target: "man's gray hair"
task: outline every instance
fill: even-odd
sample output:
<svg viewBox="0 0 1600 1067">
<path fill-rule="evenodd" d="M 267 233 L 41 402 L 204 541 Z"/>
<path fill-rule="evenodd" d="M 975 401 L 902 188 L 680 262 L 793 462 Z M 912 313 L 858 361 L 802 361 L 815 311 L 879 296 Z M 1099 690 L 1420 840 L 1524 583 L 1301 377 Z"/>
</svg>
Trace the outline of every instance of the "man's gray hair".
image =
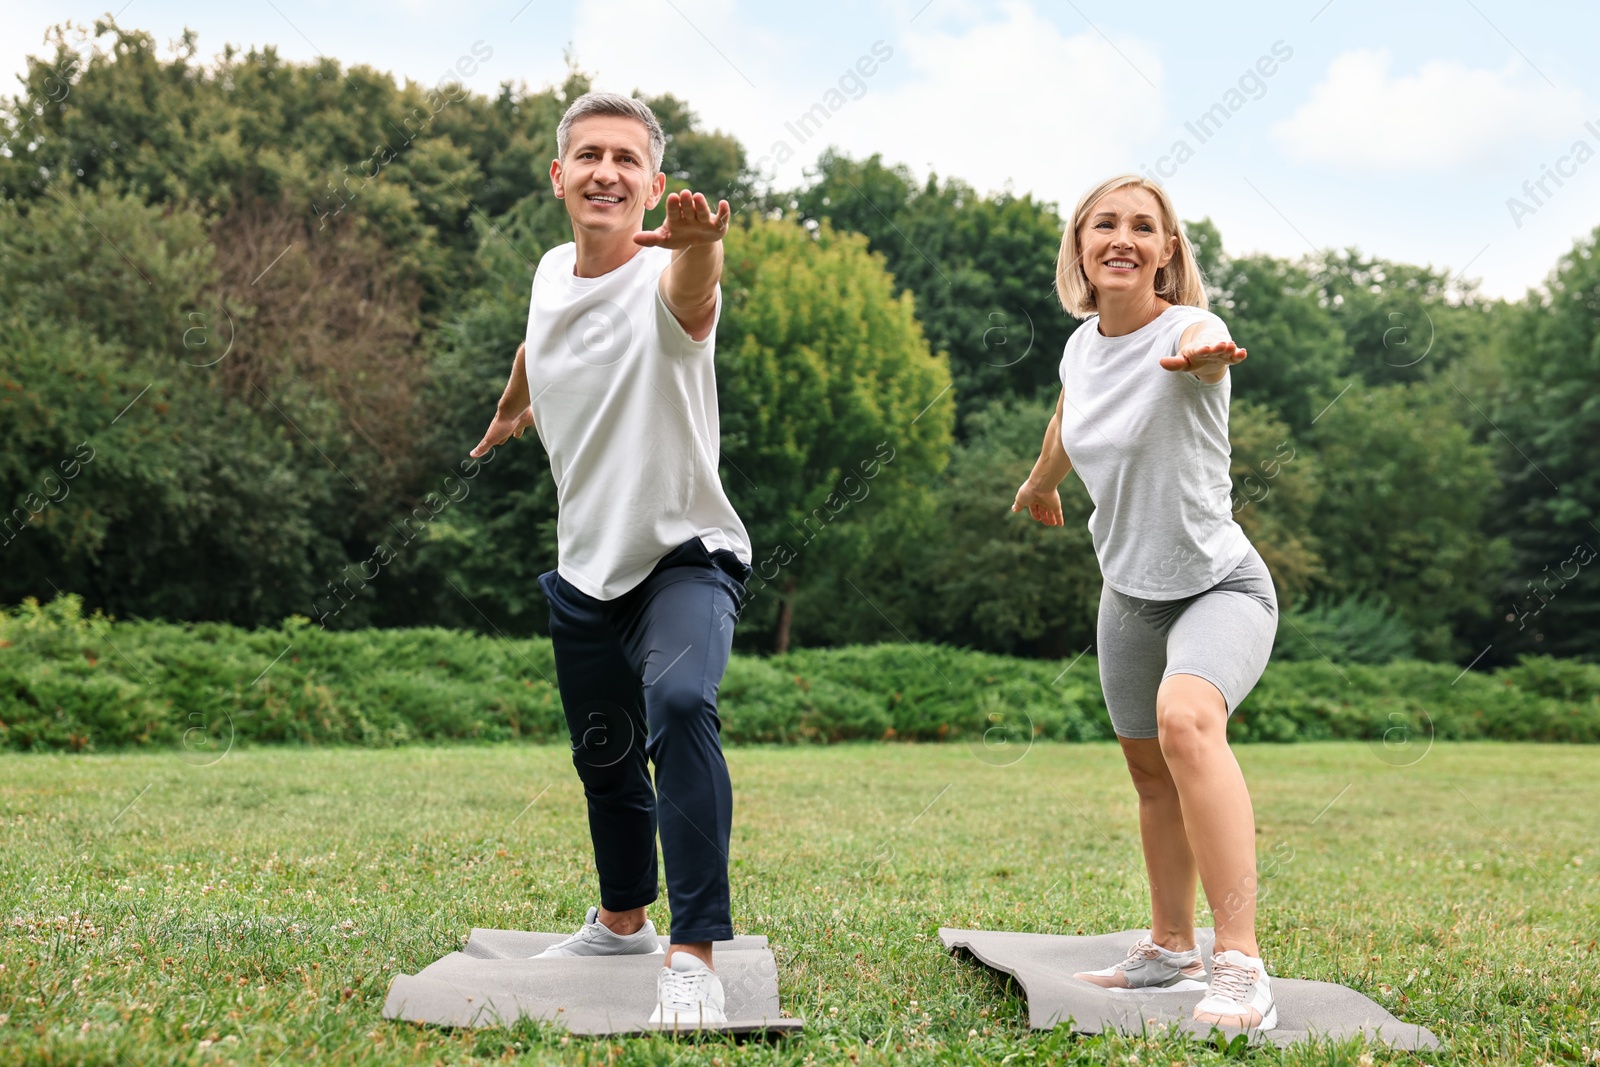
<svg viewBox="0 0 1600 1067">
<path fill-rule="evenodd" d="M 577 119 L 594 116 L 617 116 L 634 119 L 642 123 L 647 131 L 653 175 L 661 170 L 665 148 L 665 137 L 662 127 L 649 107 L 637 99 L 609 92 L 590 92 L 582 95 L 569 106 L 558 124 L 557 135 L 558 158 L 565 160 L 572 126 Z"/>
</svg>

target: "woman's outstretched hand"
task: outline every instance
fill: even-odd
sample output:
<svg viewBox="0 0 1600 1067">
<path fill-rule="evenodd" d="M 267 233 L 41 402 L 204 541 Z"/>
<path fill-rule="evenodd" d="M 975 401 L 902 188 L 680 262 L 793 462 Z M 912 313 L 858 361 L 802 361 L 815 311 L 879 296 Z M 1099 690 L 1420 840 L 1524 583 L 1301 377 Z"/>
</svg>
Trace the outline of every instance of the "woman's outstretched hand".
<svg viewBox="0 0 1600 1067">
<path fill-rule="evenodd" d="M 1030 482 L 1026 482 L 1019 488 L 1011 512 L 1026 511 L 1036 520 L 1048 526 L 1061 526 L 1065 524 L 1059 495 L 1056 489 L 1039 487 Z"/>
<path fill-rule="evenodd" d="M 1246 349 L 1235 345 L 1231 340 L 1212 343 L 1192 343 L 1181 348 L 1175 357 L 1162 357 L 1159 361 L 1162 368 L 1176 372 L 1195 373 L 1208 380 L 1215 380 L 1215 372 L 1244 360 L 1247 354 Z"/>
</svg>

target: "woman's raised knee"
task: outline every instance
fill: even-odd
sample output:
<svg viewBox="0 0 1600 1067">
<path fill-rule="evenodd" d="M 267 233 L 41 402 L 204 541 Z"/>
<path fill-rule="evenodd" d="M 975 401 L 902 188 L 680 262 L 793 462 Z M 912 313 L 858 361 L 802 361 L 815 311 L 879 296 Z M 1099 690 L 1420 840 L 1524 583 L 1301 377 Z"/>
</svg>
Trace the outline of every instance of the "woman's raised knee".
<svg viewBox="0 0 1600 1067">
<path fill-rule="evenodd" d="M 1191 700 L 1176 699 L 1158 704 L 1158 735 L 1163 755 L 1169 763 L 1199 758 L 1204 755 L 1219 743 L 1226 745 L 1225 735 L 1226 713 L 1206 704 Z"/>
</svg>

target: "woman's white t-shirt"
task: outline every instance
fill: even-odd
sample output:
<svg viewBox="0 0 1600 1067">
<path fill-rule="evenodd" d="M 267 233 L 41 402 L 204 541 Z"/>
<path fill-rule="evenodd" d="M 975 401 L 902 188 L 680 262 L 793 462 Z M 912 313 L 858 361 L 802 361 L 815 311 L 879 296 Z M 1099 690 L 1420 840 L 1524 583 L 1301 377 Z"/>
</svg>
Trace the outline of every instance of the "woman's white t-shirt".
<svg viewBox="0 0 1600 1067">
<path fill-rule="evenodd" d="M 1243 560 L 1251 544 L 1232 514 L 1228 420 L 1232 373 L 1209 385 L 1188 372 L 1165 370 L 1157 360 L 1176 355 L 1182 332 L 1197 321 L 1222 322 L 1214 313 L 1191 306 L 1174 305 L 1140 329 L 1114 338 L 1100 334 L 1098 314 L 1088 317 L 1067 341 L 1060 372 L 1064 395 L 1061 435 L 1063 446 L 1095 506 L 1088 525 L 1105 582 L 1119 592 L 1142 599 L 1175 600 L 1202 592 L 1220 582 Z"/>
<path fill-rule="evenodd" d="M 576 244 L 566 243 L 542 256 L 533 281 L 526 341 L 525 362 L 535 428 L 548 453 L 558 498 L 558 573 L 580 591 L 599 600 L 613 600 L 637 586 L 668 552 L 698 535 L 708 551 L 729 550 L 748 566 L 753 562 L 748 534 L 726 495 L 719 476 L 720 430 L 714 371 L 714 328 L 702 342 L 691 339 L 661 298 L 657 281 L 674 256 L 667 248 L 642 248 L 624 265 L 596 279 L 575 276 Z M 717 290 L 716 317 L 720 320 L 721 290 Z"/>
</svg>

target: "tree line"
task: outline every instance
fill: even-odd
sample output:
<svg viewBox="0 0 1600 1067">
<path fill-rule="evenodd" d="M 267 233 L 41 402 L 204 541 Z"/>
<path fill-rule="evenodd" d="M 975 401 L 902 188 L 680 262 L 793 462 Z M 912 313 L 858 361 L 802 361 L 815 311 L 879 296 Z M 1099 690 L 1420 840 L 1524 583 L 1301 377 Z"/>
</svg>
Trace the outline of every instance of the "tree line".
<svg viewBox="0 0 1600 1067">
<path fill-rule="evenodd" d="M 393 79 L 366 66 L 284 62 L 270 46 L 200 60 L 192 32 L 163 57 L 149 34 L 107 22 L 60 28 L 0 117 L 0 603 L 70 592 L 115 615 L 270 625 L 297 614 L 329 628 L 441 625 L 512 636 L 544 632 L 547 612 L 534 578 L 555 564 L 555 489 L 534 434 L 468 461 L 524 332 L 533 266 L 571 232 L 545 177 L 561 112 L 590 82 L 580 70 L 539 91 L 504 82 L 495 96 Z M 762 187 L 736 138 L 705 128 L 685 100 L 648 97 L 666 132 L 669 188 L 692 187 L 735 204 L 717 349 L 724 483 L 756 542 L 756 571 L 738 641 L 746 650 L 921 639 L 1025 656 L 1070 657 L 1092 645 L 1100 578 L 1085 525 L 1091 505 L 1074 475 L 1063 487 L 1066 527 L 1044 528 L 1008 513 L 1055 403 L 1060 352 L 1075 326 L 1052 294 L 1062 208 L 1030 195 L 988 194 L 886 161 L 825 152 L 799 189 Z M 1272 569 L 1284 610 L 1279 657 L 1379 662 L 1403 656 L 1493 667 L 1528 651 L 1593 659 L 1600 644 L 1600 476 L 1591 459 L 1600 434 L 1600 271 L 1595 228 L 1522 300 L 1490 299 L 1448 272 L 1334 248 L 1296 259 L 1229 255 L 1214 224 L 1186 222 L 1217 310 L 1252 356 L 1232 377 L 1234 512 Z"/>
</svg>

